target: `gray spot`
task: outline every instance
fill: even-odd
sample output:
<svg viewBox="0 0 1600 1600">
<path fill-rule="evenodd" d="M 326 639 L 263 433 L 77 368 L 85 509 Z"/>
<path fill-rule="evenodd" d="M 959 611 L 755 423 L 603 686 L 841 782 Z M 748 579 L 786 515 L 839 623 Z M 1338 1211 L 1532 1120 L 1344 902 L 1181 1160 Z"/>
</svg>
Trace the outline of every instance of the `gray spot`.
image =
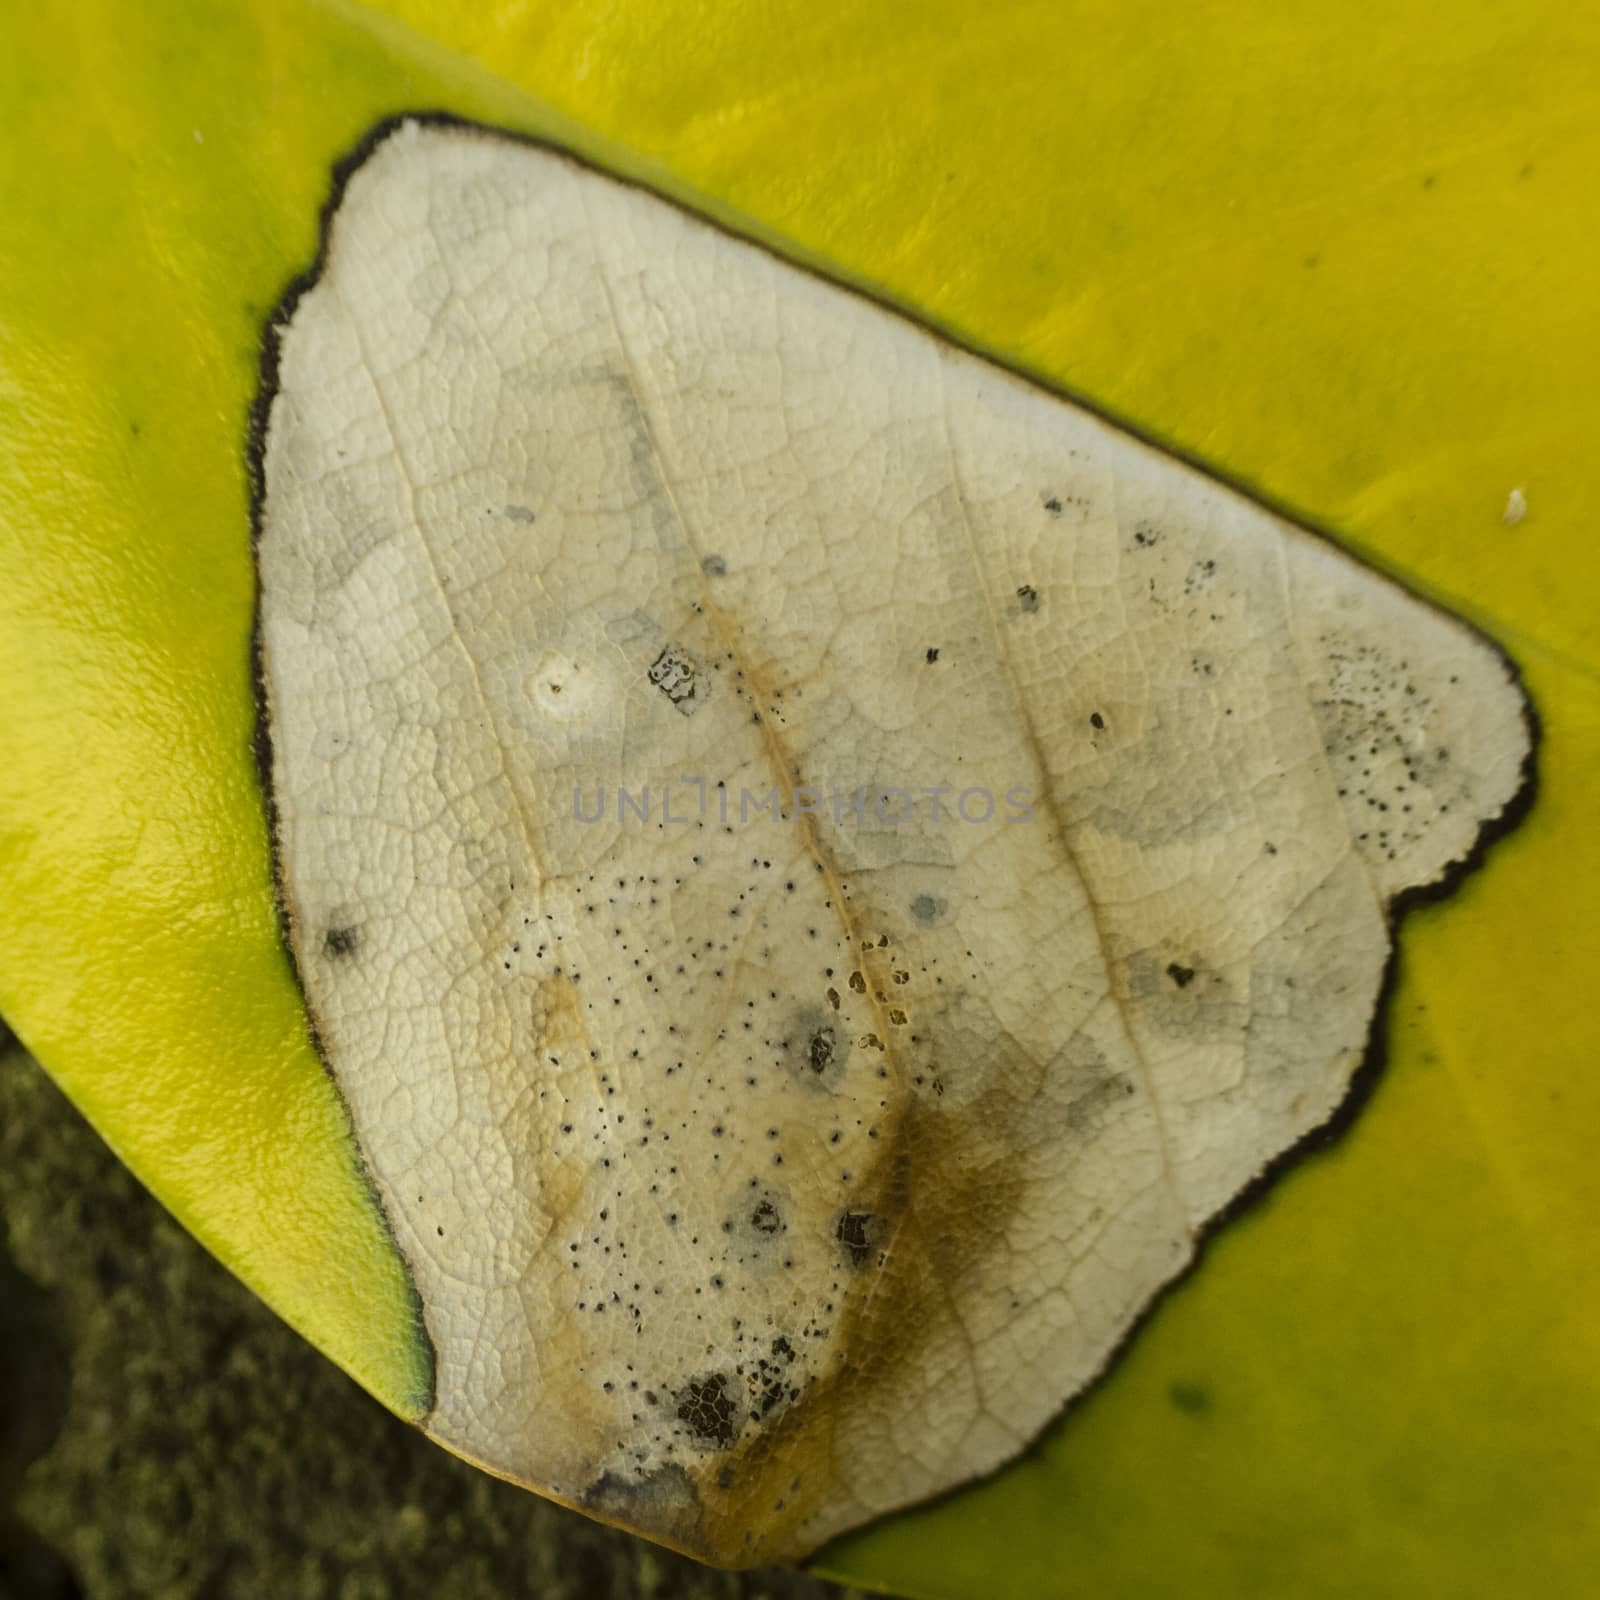
<svg viewBox="0 0 1600 1600">
<path fill-rule="evenodd" d="M 1144 846 L 1165 847 L 1226 833 L 1239 824 L 1246 802 L 1229 790 L 1221 760 L 1214 752 L 1195 750 L 1196 729 L 1203 729 L 1217 720 L 1216 696 L 1209 687 L 1189 678 L 1155 704 L 1118 707 L 1118 761 L 1107 766 L 1104 781 L 1083 791 L 1083 819 L 1097 830 Z"/>
<path fill-rule="evenodd" d="M 513 522 L 525 526 L 530 526 L 535 522 L 536 518 L 534 511 L 528 506 L 520 504 L 510 504 L 504 507 L 504 515 Z"/>
<path fill-rule="evenodd" d="M 632 1515 L 642 1506 L 666 1509 L 686 1508 L 698 1504 L 698 1494 L 686 1470 L 678 1464 L 667 1464 L 632 1479 L 615 1471 L 607 1471 L 581 1495 L 581 1503 L 586 1509 Z"/>
<path fill-rule="evenodd" d="M 1186 1036 L 1198 1043 L 1212 1043 L 1241 1037 L 1249 1019 L 1249 1008 L 1239 999 L 1230 981 L 1191 953 L 1146 949 L 1129 958 L 1126 969 L 1127 990 L 1142 1015 L 1164 1033 Z"/>
<path fill-rule="evenodd" d="M 1041 1065 L 1012 1045 L 1006 1055 L 1006 1069 L 997 1082 L 989 1110 L 992 1123 L 1019 1156 L 1044 1146 L 1090 1140 L 1118 1116 L 1118 1108 L 1134 1099 L 1138 1088 L 1128 1076 L 1113 1069 L 1104 1052 L 1085 1035 L 1078 1032 L 1052 1057 Z"/>
<path fill-rule="evenodd" d="M 728 570 L 726 562 L 722 556 L 715 554 L 709 554 L 702 559 L 701 566 L 703 573 L 710 577 L 720 577 L 726 575 Z"/>
<path fill-rule="evenodd" d="M 836 1092 L 842 1084 L 851 1050 L 851 1039 L 832 1008 L 809 1006 L 797 1010 L 781 1043 L 783 1066 L 802 1084 L 831 1093 Z"/>
<path fill-rule="evenodd" d="M 760 1272 L 778 1265 L 791 1246 L 788 1240 L 790 1207 L 789 1196 L 781 1189 L 752 1180 L 736 1194 L 732 1206 L 721 1227 L 728 1241 L 727 1264 L 731 1267 Z"/>
<path fill-rule="evenodd" d="M 910 908 L 913 917 L 920 925 L 931 926 L 942 918 L 947 908 L 944 901 L 924 892 L 912 900 Z"/>
</svg>

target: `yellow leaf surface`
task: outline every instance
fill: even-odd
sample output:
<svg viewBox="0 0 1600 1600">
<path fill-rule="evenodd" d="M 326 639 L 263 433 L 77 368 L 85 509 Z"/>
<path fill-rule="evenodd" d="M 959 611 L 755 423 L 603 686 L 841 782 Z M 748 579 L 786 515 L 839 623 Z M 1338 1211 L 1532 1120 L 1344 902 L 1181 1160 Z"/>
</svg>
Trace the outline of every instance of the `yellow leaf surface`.
<svg viewBox="0 0 1600 1600">
<path fill-rule="evenodd" d="M 253 757 L 245 433 L 264 315 L 311 258 L 331 167 L 381 115 L 437 107 L 552 137 L 853 281 L 1060 386 L 1316 525 L 1486 627 L 1519 658 L 1545 727 L 1533 816 L 1452 901 L 1406 924 L 1385 1076 L 1356 1127 L 1221 1234 L 1104 1382 L 1024 1460 L 990 1482 L 834 1546 L 827 1570 L 916 1595 L 1582 1593 L 1600 1561 L 1600 1273 L 1596 1272 L 1597 1031 L 1585 997 L 1600 857 L 1590 811 L 1600 767 L 1596 424 L 1600 297 L 1589 254 L 1600 220 L 1600 26 L 1547 5 L 1241 7 L 1124 5 L 605 5 L 183 6 L 43 6 L 0 26 L 0 911 L 0 1009 L 128 1162 L 223 1261 L 391 1407 L 416 1415 L 430 1383 L 409 1285 L 369 1193 L 279 945 Z"/>
</svg>

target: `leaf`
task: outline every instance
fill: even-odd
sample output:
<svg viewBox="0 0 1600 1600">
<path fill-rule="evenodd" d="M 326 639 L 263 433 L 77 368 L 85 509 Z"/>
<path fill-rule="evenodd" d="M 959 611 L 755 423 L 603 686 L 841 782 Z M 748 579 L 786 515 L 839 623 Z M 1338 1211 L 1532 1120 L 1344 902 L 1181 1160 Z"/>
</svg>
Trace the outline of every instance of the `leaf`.
<svg viewBox="0 0 1600 1600">
<path fill-rule="evenodd" d="M 1141 7 L 719 9 L 410 12 L 441 44 L 354 8 L 75 8 L 6 22 L 0 332 L 3 763 L 0 780 L 0 1009 L 143 1177 L 237 1272 L 391 1405 L 416 1412 L 427 1388 L 403 1275 L 371 1208 L 274 933 L 264 824 L 251 766 L 244 428 L 264 314 L 310 258 L 329 166 L 381 115 L 431 105 L 553 136 L 855 279 L 1078 393 L 1315 522 L 1483 625 L 1518 654 L 1546 728 L 1541 791 L 1530 822 L 1452 904 L 1407 924 L 1387 1078 L 1352 1133 L 1219 1238 L 1106 1381 L 1018 1468 L 830 1551 L 829 1569 L 924 1594 L 1115 1592 L 1580 1592 L 1596 1558 L 1595 1120 L 1594 1022 L 1581 1004 L 1598 865 L 1590 805 L 1600 761 L 1594 596 L 1591 351 L 1600 316 L 1584 243 L 1594 230 L 1593 23 L 1534 9 L 1371 7 L 1255 19 L 1248 31 Z M 1514 529 L 1500 519 L 1514 487 L 1528 508 Z"/>
</svg>

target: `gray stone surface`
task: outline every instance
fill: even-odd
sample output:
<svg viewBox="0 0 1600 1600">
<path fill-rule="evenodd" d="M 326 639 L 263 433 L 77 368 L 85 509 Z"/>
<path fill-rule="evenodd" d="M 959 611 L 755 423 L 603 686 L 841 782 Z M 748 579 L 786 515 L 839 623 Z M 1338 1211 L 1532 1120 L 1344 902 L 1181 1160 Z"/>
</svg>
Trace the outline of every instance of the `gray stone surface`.
<svg viewBox="0 0 1600 1600">
<path fill-rule="evenodd" d="M 284 1325 L 203 1251 L 134 1180 L 23 1052 L 0 1049 L 0 1600 L 245 1600 L 258 1596 L 281 1600 L 463 1600 L 717 1597 L 721 1600 L 845 1600 L 852 1592 L 794 1572 L 717 1573 L 549 1504 L 460 1463 L 388 1414 Z"/>
</svg>

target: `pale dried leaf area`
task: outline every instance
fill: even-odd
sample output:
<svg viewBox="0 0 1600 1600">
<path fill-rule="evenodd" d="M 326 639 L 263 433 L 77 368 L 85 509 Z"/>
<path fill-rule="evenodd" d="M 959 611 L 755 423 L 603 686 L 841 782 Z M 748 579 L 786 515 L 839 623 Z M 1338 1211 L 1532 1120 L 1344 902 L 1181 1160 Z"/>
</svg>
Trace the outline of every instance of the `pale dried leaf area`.
<svg viewBox="0 0 1600 1600">
<path fill-rule="evenodd" d="M 798 1557 L 832 1534 L 999 1466 L 1094 1378 L 1218 1213 L 1338 1107 L 1369 1047 L 1399 894 L 1441 882 L 1518 795 L 1530 755 L 1525 703 L 1504 659 L 1475 632 L 1242 496 L 905 319 L 560 154 L 475 129 L 406 123 L 376 143 L 337 201 L 321 270 L 287 313 L 265 436 L 259 529 L 261 669 L 283 903 L 311 1015 L 418 1292 L 438 1378 L 428 1432 L 499 1474 L 723 1564 Z"/>
</svg>

